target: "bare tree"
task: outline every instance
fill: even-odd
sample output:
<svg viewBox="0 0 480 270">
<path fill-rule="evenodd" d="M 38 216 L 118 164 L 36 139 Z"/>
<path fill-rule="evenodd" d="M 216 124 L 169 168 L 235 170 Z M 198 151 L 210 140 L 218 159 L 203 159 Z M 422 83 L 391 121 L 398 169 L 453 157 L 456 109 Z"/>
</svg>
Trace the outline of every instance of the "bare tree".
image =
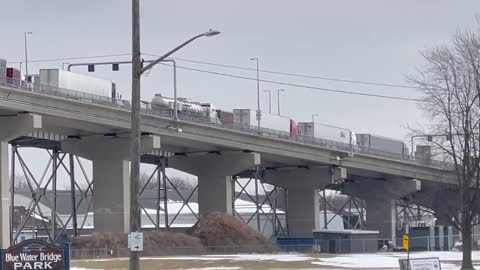
<svg viewBox="0 0 480 270">
<path fill-rule="evenodd" d="M 450 220 L 453 226 L 461 232 L 463 243 L 463 256 L 462 269 L 474 269 L 472 263 L 472 230 L 475 218 L 479 214 L 480 155 L 480 36 L 473 32 L 458 32 L 453 36 L 451 45 L 436 47 L 421 53 L 427 64 L 414 76 L 407 78 L 421 90 L 424 95 L 420 108 L 431 116 L 431 121 L 429 125 L 423 128 L 423 133 L 437 135 L 430 137 L 433 145 L 433 151 L 442 153 L 445 159 L 453 163 L 452 169 L 455 171 L 458 188 L 456 193 L 458 207 L 447 206 Z M 447 197 L 442 198 L 443 203 L 448 204 Z"/>
</svg>

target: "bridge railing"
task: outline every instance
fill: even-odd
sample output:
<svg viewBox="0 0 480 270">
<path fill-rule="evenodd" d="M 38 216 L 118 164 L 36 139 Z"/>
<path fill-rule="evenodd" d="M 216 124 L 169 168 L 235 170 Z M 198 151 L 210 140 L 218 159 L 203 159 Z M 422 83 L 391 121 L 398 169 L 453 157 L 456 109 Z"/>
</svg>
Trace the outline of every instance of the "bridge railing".
<svg viewBox="0 0 480 270">
<path fill-rule="evenodd" d="M 188 113 L 179 111 L 178 116 L 179 120 L 204 124 L 251 133 L 256 135 L 286 140 L 306 144 L 319 146 L 330 149 L 354 153 L 359 153 L 388 158 L 405 161 L 410 163 L 445 169 L 452 169 L 454 168 L 452 163 L 430 159 L 422 160 L 411 156 L 407 154 L 394 153 L 377 149 L 368 148 L 320 138 L 298 135 L 293 136 L 288 132 L 270 129 L 261 127 L 259 130 L 257 125 L 246 125 L 241 123 L 229 122 L 221 122 L 216 118 L 211 118 L 208 116 Z M 0 77 L 0 85 L 56 96 L 91 103 L 130 109 L 131 105 L 130 101 L 103 96 L 67 89 L 51 86 L 38 84 L 10 78 Z M 142 103 L 142 112 L 163 117 L 173 117 L 173 110 L 168 108 L 152 107 L 150 104 Z"/>
</svg>

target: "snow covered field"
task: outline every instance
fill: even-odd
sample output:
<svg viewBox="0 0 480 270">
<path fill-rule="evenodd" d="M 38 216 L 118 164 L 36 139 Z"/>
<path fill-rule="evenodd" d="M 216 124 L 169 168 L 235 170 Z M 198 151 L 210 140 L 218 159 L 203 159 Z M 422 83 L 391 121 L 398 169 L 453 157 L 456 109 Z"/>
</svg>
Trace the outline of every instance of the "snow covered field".
<svg viewBox="0 0 480 270">
<path fill-rule="evenodd" d="M 198 256 L 184 257 L 166 257 L 142 258 L 142 269 L 150 270 L 157 269 L 170 269 L 209 270 L 218 269 L 229 270 L 252 269 L 319 269 L 399 269 L 398 259 L 406 258 L 406 254 L 402 253 L 379 253 L 375 254 L 355 254 L 333 255 L 314 254 L 310 255 L 294 254 L 257 254 L 235 255 Z M 115 269 L 127 269 L 127 258 L 120 259 L 87 260 L 79 261 L 75 261 L 72 270 Z M 423 252 L 421 253 L 412 253 L 411 258 L 439 257 L 442 263 L 442 270 L 459 269 L 462 254 L 459 252 Z M 476 251 L 472 256 L 480 270 L 480 251 Z"/>
</svg>

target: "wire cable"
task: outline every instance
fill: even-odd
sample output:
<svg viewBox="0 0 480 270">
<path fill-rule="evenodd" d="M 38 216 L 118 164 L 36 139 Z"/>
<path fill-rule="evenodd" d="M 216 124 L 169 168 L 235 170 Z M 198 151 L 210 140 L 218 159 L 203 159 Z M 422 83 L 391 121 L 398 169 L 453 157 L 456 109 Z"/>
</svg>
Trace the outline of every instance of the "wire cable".
<svg viewBox="0 0 480 270">
<path fill-rule="evenodd" d="M 283 72 L 268 70 L 264 70 L 260 69 L 259 71 L 265 73 L 280 75 L 296 77 L 314 79 L 341 82 L 359 84 L 377 86 L 383 86 L 397 88 L 401 88 L 412 89 L 416 90 L 417 88 L 413 86 L 403 85 L 397 84 L 381 83 L 365 81 L 336 78 L 316 76 L 312 75 L 308 75 L 293 73 Z M 175 57 L 174 59 L 180 61 L 214 66 L 223 67 L 242 70 L 251 71 L 256 71 L 256 69 L 246 67 L 231 65 L 215 63 L 202 61 L 192 60 L 183 58 L 179 58 Z M 150 54 L 143 54 L 149 56 L 159 57 L 158 55 Z"/>
<path fill-rule="evenodd" d="M 297 84 L 272 80 L 260 79 L 261 82 L 285 86 L 295 87 L 327 92 L 346 94 L 353 95 L 372 97 L 388 99 L 394 100 L 411 101 L 420 102 L 424 100 L 413 98 L 404 97 L 398 96 L 393 96 L 376 94 L 372 94 L 353 91 L 318 87 L 307 85 Z M 182 66 L 177 65 L 177 68 L 187 70 L 216 75 L 253 81 L 257 80 L 256 78 L 243 76 L 213 71 L 211 71 Z M 168 64 L 160 63 L 162 65 L 169 66 Z"/>
<path fill-rule="evenodd" d="M 261 82 L 285 86 L 288 86 L 320 91 L 345 94 L 380 98 L 407 101 L 416 101 L 414 102 L 423 101 L 420 99 L 410 98 L 406 97 L 364 93 L 355 91 L 335 89 L 299 84 L 264 79 L 260 79 Z M 309 78 L 331 80 L 353 83 L 357 83 L 380 86 L 417 89 L 414 87 L 397 85 L 393 84 L 376 83 L 370 82 L 349 80 L 330 78 L 288 73 L 264 70 L 261 70 L 262 72 L 281 75 Z M 63 61 L 66 60 L 77 60 L 97 58 L 101 58 L 125 56 L 129 56 L 132 54 L 126 53 L 124 54 L 98 55 L 94 56 L 89 56 L 51 59 L 31 60 L 30 63 Z M 177 66 L 177 68 L 204 73 L 221 76 L 240 79 L 255 81 L 258 79 L 249 77 L 213 71 L 182 66 Z M 256 71 L 256 69 L 236 66 L 198 61 L 178 58 L 173 58 L 182 61 L 186 61 L 194 63 L 198 63 L 239 69 L 251 71 Z M 143 55 L 158 57 L 158 55 L 150 54 L 145 54 Z M 10 63 L 22 63 L 22 61 L 18 61 L 16 62 L 7 62 Z"/>
<path fill-rule="evenodd" d="M 127 54 L 115 54 L 107 55 L 87 56 L 74 57 L 64 58 L 46 59 L 34 60 L 30 60 L 27 62 L 31 63 L 48 62 L 52 62 L 70 60 L 80 60 L 84 59 L 101 58 L 115 57 L 124 56 L 128 56 L 132 55 L 129 53 L 125 53 Z M 15 64 L 24 63 L 24 61 L 14 61 L 12 62 L 6 62 L 10 64 Z"/>
</svg>

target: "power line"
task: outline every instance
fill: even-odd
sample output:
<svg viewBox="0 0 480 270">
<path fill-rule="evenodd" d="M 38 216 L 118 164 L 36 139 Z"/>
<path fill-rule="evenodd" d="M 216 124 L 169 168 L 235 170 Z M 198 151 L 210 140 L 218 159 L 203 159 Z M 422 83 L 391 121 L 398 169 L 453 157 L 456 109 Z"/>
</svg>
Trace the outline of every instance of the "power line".
<svg viewBox="0 0 480 270">
<path fill-rule="evenodd" d="M 417 89 L 416 87 L 405 85 L 395 84 L 381 83 L 365 81 L 336 78 L 316 76 L 312 75 L 308 75 L 293 73 L 283 72 L 268 70 L 260 70 L 261 72 L 266 73 L 280 75 L 296 77 L 314 79 L 341 82 L 359 84 L 377 86 L 383 86 L 396 88 Z M 231 65 L 215 63 L 202 61 L 193 60 L 175 57 L 174 59 L 180 61 L 188 62 L 207 65 L 236 69 L 250 71 L 256 71 L 256 69 L 246 67 Z M 149 54 L 145 54 L 143 55 L 158 57 L 157 55 Z"/>
<path fill-rule="evenodd" d="M 284 86 L 288 86 L 320 91 L 337 93 L 354 95 L 381 98 L 394 100 L 411 101 L 420 102 L 424 100 L 419 99 L 411 98 L 396 96 L 392 96 L 376 94 L 372 94 L 353 91 L 327 88 L 298 84 L 284 82 L 264 79 L 260 79 L 260 81 L 267 83 L 275 84 Z M 234 78 L 255 81 L 258 79 L 250 77 L 243 76 L 206 70 L 187 67 L 177 65 L 177 68 L 204 73 Z M 166 66 L 168 64 L 161 64 Z"/>
<path fill-rule="evenodd" d="M 383 83 L 355 80 L 337 78 L 316 76 L 312 75 L 308 75 L 293 73 L 283 72 L 268 70 L 259 70 L 264 73 L 288 76 L 304 78 L 324 80 L 357 84 L 398 88 L 417 89 L 416 87 L 404 85 Z M 65 58 L 43 59 L 30 61 L 31 63 L 48 62 L 52 62 L 70 60 L 77 60 L 99 58 L 115 57 L 124 56 L 129 56 L 132 54 L 127 53 L 121 54 L 101 55 L 93 56 L 73 57 Z M 256 71 L 256 69 L 239 66 L 223 64 L 209 62 L 203 61 L 192 60 L 183 58 L 173 58 L 180 61 L 181 61 L 194 63 L 229 68 L 250 71 Z M 22 63 L 22 61 L 15 61 L 13 62 L 7 62 L 11 64 Z M 150 54 L 144 54 L 142 55 L 158 57 L 158 55 Z"/>
<path fill-rule="evenodd" d="M 53 62 L 69 60 L 80 60 L 84 59 L 101 58 L 115 57 L 124 56 L 128 56 L 132 55 L 128 53 L 126 54 L 115 54 L 107 55 L 87 56 L 74 57 L 64 58 L 45 59 L 35 60 L 29 60 L 29 63 L 48 62 Z M 13 62 L 6 62 L 10 64 L 16 64 L 24 62 L 22 61 L 15 61 Z"/>
<path fill-rule="evenodd" d="M 278 81 L 261 79 L 262 82 L 286 86 L 288 86 L 320 91 L 337 93 L 354 95 L 380 98 L 396 100 L 411 101 L 423 101 L 419 99 L 396 96 L 392 96 L 376 94 L 372 94 L 353 91 L 318 87 L 307 85 L 297 84 Z M 302 77 L 309 78 L 333 80 L 346 82 L 366 84 L 402 88 L 410 88 L 414 89 L 415 87 L 397 85 L 391 84 L 373 83 L 369 82 L 348 80 L 328 78 L 314 76 L 286 73 L 273 71 L 261 70 L 262 72 L 282 75 Z M 102 58 L 124 56 L 130 56 L 131 54 L 128 53 L 124 54 L 101 55 L 77 57 L 63 58 L 49 59 L 35 60 L 29 62 L 51 62 L 69 60 L 77 60 L 97 58 Z M 177 66 L 177 68 L 204 73 L 246 80 L 256 80 L 256 78 L 249 77 L 200 69 L 182 66 Z M 187 61 L 195 63 L 199 63 L 213 65 L 247 70 L 252 71 L 256 71 L 256 69 L 221 64 L 217 64 L 205 62 L 176 58 L 181 61 Z M 9 62 L 7 63 L 21 63 L 21 61 Z M 143 54 L 149 56 L 158 56 L 151 54 Z"/>
</svg>

